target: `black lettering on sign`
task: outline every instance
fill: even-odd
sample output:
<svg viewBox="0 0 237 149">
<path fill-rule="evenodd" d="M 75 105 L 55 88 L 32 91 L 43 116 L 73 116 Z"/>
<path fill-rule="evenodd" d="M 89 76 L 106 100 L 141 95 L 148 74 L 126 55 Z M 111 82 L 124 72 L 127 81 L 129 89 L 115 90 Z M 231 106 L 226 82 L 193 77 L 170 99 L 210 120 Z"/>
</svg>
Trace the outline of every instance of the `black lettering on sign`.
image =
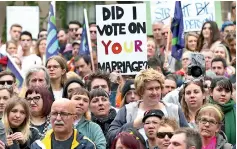
<svg viewBox="0 0 237 149">
<path fill-rule="evenodd" d="M 136 61 L 132 62 L 128 61 L 111 61 L 113 62 L 108 62 L 98 63 L 98 69 L 105 70 L 111 72 L 115 70 L 121 70 L 122 73 L 133 72 L 138 72 L 142 70 L 147 68 L 147 61 Z"/>
</svg>

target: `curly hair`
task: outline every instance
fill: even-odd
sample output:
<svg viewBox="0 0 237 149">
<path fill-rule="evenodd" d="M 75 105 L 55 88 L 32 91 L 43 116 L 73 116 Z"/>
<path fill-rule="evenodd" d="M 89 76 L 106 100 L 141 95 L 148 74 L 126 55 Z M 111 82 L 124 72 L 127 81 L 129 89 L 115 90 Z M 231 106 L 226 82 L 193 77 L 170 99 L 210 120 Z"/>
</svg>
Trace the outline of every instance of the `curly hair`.
<svg viewBox="0 0 237 149">
<path fill-rule="evenodd" d="M 155 70 L 151 68 L 145 70 L 143 70 L 139 72 L 139 74 L 135 77 L 135 81 L 134 82 L 136 91 L 140 97 L 141 96 L 142 96 L 144 92 L 145 87 L 145 83 L 149 82 L 150 81 L 157 81 L 159 82 L 162 89 L 163 89 L 164 79 L 164 78 L 163 74 L 162 74 Z"/>
</svg>

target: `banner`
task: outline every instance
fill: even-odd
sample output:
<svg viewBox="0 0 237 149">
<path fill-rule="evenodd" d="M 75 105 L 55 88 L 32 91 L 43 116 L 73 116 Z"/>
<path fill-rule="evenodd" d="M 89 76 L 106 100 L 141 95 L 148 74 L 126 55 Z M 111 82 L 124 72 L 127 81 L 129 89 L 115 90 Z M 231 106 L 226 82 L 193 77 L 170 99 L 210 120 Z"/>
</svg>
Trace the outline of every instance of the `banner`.
<svg viewBox="0 0 237 149">
<path fill-rule="evenodd" d="M 39 18 L 40 20 L 39 11 L 39 7 L 37 6 L 7 6 L 7 11 L 6 15 L 7 21 L 7 40 L 10 40 L 10 35 L 9 30 L 10 32 L 10 27 L 14 24 L 20 24 L 22 27 L 22 31 L 28 31 L 32 34 L 33 38 L 37 39 L 38 37 L 37 38 L 39 31 L 39 23 L 40 25 Z"/>
<path fill-rule="evenodd" d="M 122 74 L 128 74 L 126 75 L 134 74 L 147 67 L 147 47 L 146 24 L 146 14 L 145 16 L 146 8 L 146 4 L 123 4 L 121 5 L 96 5 L 96 13 L 97 35 L 97 44 L 98 64 L 98 68 L 111 72 L 115 70 L 120 70 Z"/>
<path fill-rule="evenodd" d="M 182 8 L 183 16 L 184 30 L 185 32 L 192 31 L 200 31 L 203 24 L 205 21 L 210 20 L 215 21 L 215 8 L 214 1 L 182 1 Z M 152 23 L 156 21 L 161 21 L 165 23 L 165 24 L 169 24 L 169 19 L 170 15 L 173 15 L 172 11 L 174 11 L 174 6 L 175 1 L 152 1 L 150 2 L 151 8 L 151 17 Z"/>
</svg>

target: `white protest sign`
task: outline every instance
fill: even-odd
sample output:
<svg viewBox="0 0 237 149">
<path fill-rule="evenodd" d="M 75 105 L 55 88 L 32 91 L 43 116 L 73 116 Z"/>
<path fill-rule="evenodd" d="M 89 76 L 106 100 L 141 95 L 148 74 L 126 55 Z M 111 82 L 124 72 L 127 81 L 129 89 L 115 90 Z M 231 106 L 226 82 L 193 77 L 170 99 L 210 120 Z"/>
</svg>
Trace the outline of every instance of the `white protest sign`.
<svg viewBox="0 0 237 149">
<path fill-rule="evenodd" d="M 6 15 L 7 21 L 7 40 L 11 40 L 9 39 L 11 38 L 9 33 L 11 25 L 15 24 L 19 24 L 23 27 L 22 31 L 28 31 L 32 34 L 33 38 L 37 38 L 39 30 L 39 7 L 37 6 L 7 6 L 7 11 Z"/>
<path fill-rule="evenodd" d="M 210 20 L 215 21 L 215 10 L 214 1 L 181 1 L 183 16 L 184 30 L 185 32 L 192 31 L 200 31 L 203 24 L 205 21 Z M 175 1 L 151 1 L 151 17 L 152 23 L 156 21 L 161 21 L 165 23 L 165 24 L 169 24 L 169 16 L 171 15 L 173 16 L 172 10 L 174 9 L 174 5 Z"/>
<path fill-rule="evenodd" d="M 121 5 L 96 5 L 96 13 L 97 35 L 97 43 L 98 65 L 99 69 L 107 70 L 111 72 L 115 70 L 121 70 L 122 74 L 134 74 L 147 67 L 147 47 L 146 24 L 146 14 L 145 16 L 146 9 L 146 4 L 125 4 Z"/>
</svg>

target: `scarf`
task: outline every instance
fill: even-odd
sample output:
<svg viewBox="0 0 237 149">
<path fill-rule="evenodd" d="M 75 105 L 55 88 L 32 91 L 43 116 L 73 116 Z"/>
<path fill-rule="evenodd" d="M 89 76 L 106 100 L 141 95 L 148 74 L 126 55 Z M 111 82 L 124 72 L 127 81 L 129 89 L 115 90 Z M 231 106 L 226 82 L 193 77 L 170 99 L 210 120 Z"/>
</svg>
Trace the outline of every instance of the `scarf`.
<svg viewBox="0 0 237 149">
<path fill-rule="evenodd" d="M 229 143 L 234 144 L 236 144 L 236 126 L 235 128 L 236 124 L 236 110 L 234 106 L 235 106 L 235 102 L 231 98 L 227 103 L 223 104 L 220 104 L 215 101 L 214 101 L 212 97 L 210 97 L 210 101 L 209 101 L 210 103 L 219 105 L 221 107 L 222 111 L 224 114 L 224 123 L 225 133 L 227 137 Z"/>
<path fill-rule="evenodd" d="M 117 114 L 115 109 L 111 108 L 109 111 L 109 115 L 106 117 L 97 117 L 92 113 L 91 112 L 92 121 L 98 124 L 101 128 L 105 136 L 107 134 L 109 127 L 109 126 L 112 122 L 114 119 L 116 115 Z"/>
<path fill-rule="evenodd" d="M 215 135 L 210 141 L 210 142 L 207 146 L 203 146 L 202 149 L 215 149 L 216 148 L 217 138 Z"/>
</svg>

